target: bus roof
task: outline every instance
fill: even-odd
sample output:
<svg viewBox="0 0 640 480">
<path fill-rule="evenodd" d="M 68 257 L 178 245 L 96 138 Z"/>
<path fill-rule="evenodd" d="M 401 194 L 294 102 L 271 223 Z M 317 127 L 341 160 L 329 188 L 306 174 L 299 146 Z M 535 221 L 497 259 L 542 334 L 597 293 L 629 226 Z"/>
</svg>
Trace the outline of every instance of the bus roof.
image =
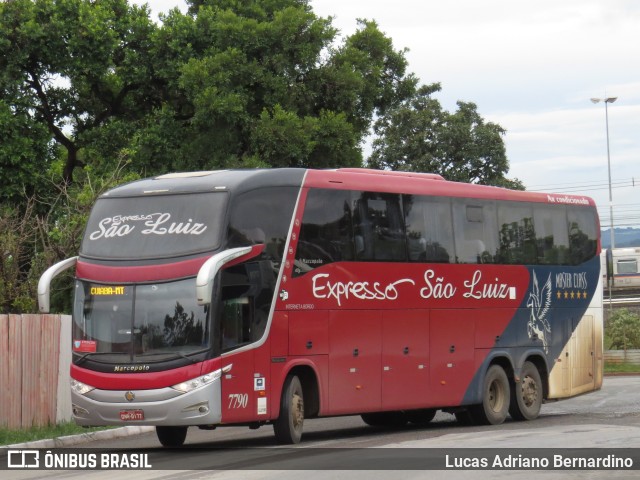
<svg viewBox="0 0 640 480">
<path fill-rule="evenodd" d="M 424 195 L 444 196 L 517 201 L 584 206 L 596 206 L 592 198 L 586 196 L 522 191 L 490 186 L 448 181 L 439 175 L 413 172 L 381 171 L 369 169 L 346 168 L 331 170 L 308 170 L 305 180 L 305 186 L 320 188 L 330 188 Z"/>
<path fill-rule="evenodd" d="M 300 187 L 306 170 L 295 168 L 283 168 L 281 169 L 266 169 L 226 170 L 170 173 L 136 181 L 119 186 L 103 194 L 101 198 L 118 197 L 132 197 L 146 195 L 154 195 L 224 191 L 230 191 L 238 193 L 264 187 L 280 187 L 289 186 Z"/>
<path fill-rule="evenodd" d="M 520 191 L 503 188 L 448 181 L 439 175 L 430 173 L 387 171 L 359 168 L 343 168 L 327 170 L 320 170 L 296 168 L 226 170 L 171 173 L 129 183 L 115 188 L 106 193 L 101 197 L 130 197 L 144 195 L 217 191 L 230 191 L 238 193 L 264 187 L 301 186 L 320 188 L 342 189 L 423 195 L 445 196 L 534 202 L 595 207 L 595 202 L 587 196 Z"/>
</svg>

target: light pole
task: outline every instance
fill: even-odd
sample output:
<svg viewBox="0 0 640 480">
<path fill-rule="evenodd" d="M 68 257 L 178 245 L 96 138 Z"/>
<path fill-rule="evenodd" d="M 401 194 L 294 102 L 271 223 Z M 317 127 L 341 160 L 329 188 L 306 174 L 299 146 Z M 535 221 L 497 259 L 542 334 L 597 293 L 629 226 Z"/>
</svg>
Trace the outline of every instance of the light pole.
<svg viewBox="0 0 640 480">
<path fill-rule="evenodd" d="M 608 104 L 616 101 L 618 97 L 607 97 L 603 99 L 597 98 L 591 98 L 591 100 L 594 104 L 603 101 L 605 105 L 606 134 L 607 153 L 608 171 L 609 198 L 610 214 L 610 241 L 612 251 L 615 247 L 614 238 L 613 205 L 612 194 L 611 171 L 610 153 L 609 142 L 608 111 Z"/>
</svg>

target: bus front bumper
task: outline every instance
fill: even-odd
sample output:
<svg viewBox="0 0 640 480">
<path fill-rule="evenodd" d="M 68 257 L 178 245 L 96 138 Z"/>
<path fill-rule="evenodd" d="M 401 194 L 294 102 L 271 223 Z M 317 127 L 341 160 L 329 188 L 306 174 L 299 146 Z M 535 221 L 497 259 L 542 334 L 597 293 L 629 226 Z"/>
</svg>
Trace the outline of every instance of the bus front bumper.
<svg viewBox="0 0 640 480">
<path fill-rule="evenodd" d="M 210 383 L 184 394 L 172 388 L 166 388 L 147 390 L 105 390 L 95 389 L 83 395 L 72 390 L 71 395 L 73 418 L 76 423 L 83 426 L 128 425 L 177 426 L 218 425 L 221 420 L 221 382 L 219 378 Z"/>
</svg>

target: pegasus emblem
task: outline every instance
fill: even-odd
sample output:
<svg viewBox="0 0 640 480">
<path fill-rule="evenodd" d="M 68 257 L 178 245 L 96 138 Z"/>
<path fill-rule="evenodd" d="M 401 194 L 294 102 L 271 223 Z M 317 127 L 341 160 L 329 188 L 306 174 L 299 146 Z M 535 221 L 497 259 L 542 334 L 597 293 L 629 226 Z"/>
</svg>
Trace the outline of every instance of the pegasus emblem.
<svg viewBox="0 0 640 480">
<path fill-rule="evenodd" d="M 533 275 L 533 288 L 529 295 L 526 306 L 530 309 L 530 318 L 527 325 L 528 335 L 530 339 L 538 339 L 542 341 L 544 350 L 548 355 L 549 345 L 549 337 L 551 333 L 551 327 L 546 317 L 550 310 L 552 292 L 551 281 L 551 274 L 541 290 L 534 270 Z"/>
</svg>

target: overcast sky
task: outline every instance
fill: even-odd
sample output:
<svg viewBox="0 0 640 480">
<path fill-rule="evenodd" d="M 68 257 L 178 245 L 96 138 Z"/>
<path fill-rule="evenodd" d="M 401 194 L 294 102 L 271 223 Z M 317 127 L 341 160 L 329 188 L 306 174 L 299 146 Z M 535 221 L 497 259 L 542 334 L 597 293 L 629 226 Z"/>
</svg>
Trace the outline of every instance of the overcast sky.
<svg viewBox="0 0 640 480">
<path fill-rule="evenodd" d="M 608 104 L 611 169 L 615 226 L 640 225 L 640 2 L 633 0 L 540 0 L 533 2 L 506 0 L 310 0 L 314 11 L 320 17 L 334 16 L 333 24 L 346 36 L 356 29 L 358 17 L 375 20 L 383 32 L 392 39 L 396 49 L 408 48 L 409 69 L 425 83 L 441 82 L 442 90 L 436 97 L 448 111 L 454 111 L 458 100 L 475 102 L 482 118 L 497 123 L 508 131 L 504 138 L 510 163 L 509 177 L 521 179 L 528 189 L 585 194 L 594 198 L 598 204 L 603 227 L 609 226 L 609 201 L 604 103 L 593 104 L 589 98 L 619 97 L 614 103 Z M 135 3 L 148 3 L 155 16 L 176 6 L 184 10 L 183 0 L 135 0 Z"/>
</svg>

